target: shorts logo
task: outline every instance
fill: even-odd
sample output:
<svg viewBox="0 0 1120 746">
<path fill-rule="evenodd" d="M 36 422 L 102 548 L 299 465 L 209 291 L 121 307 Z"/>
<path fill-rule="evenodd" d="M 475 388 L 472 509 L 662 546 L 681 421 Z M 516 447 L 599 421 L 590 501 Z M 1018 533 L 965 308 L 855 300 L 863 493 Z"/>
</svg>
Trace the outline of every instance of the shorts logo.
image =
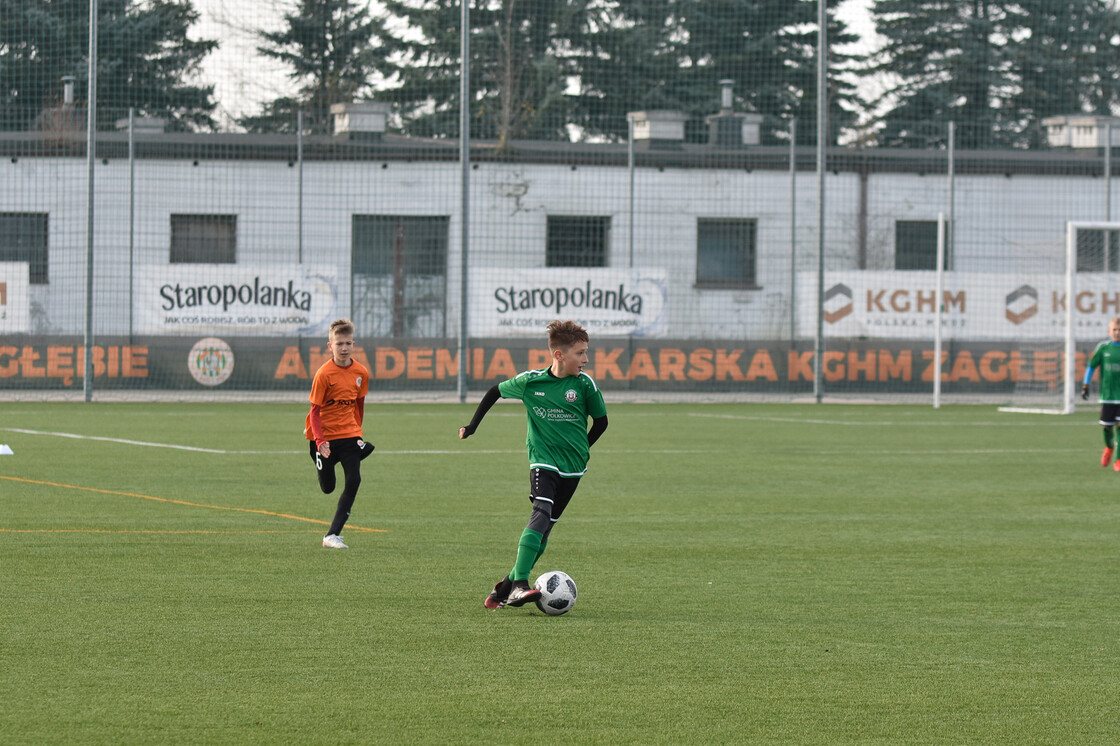
<svg viewBox="0 0 1120 746">
<path fill-rule="evenodd" d="M 193 379 L 200 384 L 206 386 L 217 386 L 228 380 L 234 370 L 234 355 L 232 349 L 224 340 L 212 337 L 199 340 L 192 348 L 188 357 L 188 369 Z"/>
<path fill-rule="evenodd" d="M 564 393 L 565 400 L 569 403 L 575 402 L 577 398 L 577 394 L 575 390 L 569 389 Z"/>
</svg>

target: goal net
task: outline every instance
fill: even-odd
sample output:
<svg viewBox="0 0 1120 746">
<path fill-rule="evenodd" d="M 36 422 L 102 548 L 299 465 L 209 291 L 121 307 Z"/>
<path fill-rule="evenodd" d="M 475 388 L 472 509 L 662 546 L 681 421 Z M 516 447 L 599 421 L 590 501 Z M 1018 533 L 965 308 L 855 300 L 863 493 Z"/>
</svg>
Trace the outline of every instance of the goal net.
<svg viewBox="0 0 1120 746">
<path fill-rule="evenodd" d="M 1109 319 L 1120 315 L 1120 223 L 1112 222 L 1070 222 L 1066 225 L 1065 270 L 1059 282 L 1037 278 L 1036 285 L 1025 283 L 1007 297 L 1007 318 L 1024 329 L 1018 344 L 1020 366 L 1013 379 L 1009 403 L 1000 411 L 1054 414 L 1068 414 L 1074 412 L 1087 364 L 1097 344 L 1106 339 Z M 1098 382 L 1093 383 L 1094 397 Z M 1036 318 L 1040 323 L 1029 323 Z"/>
</svg>

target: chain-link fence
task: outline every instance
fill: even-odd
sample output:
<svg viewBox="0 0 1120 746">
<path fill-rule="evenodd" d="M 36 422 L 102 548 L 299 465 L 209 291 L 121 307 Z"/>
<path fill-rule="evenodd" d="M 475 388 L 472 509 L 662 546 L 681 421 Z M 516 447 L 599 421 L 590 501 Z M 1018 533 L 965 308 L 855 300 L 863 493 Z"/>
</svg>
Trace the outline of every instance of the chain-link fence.
<svg viewBox="0 0 1120 746">
<path fill-rule="evenodd" d="M 1060 104 L 1021 60 L 976 58 L 976 70 L 1003 70 L 988 82 L 986 108 L 912 75 L 888 43 L 869 48 L 838 15 L 831 30 L 829 139 L 821 166 L 816 139 L 816 3 L 478 3 L 471 6 L 469 148 L 461 148 L 459 4 L 307 0 L 248 9 L 221 4 L 99 2 L 95 97 L 89 96 L 89 3 L 24 2 L 4 2 L 0 51 L 0 387 L 16 391 L 291 392 L 304 390 L 326 353 L 326 327 L 333 318 L 350 317 L 376 390 L 456 393 L 547 364 L 544 326 L 553 318 L 576 318 L 592 333 L 590 373 L 611 391 L 887 398 L 928 394 L 933 386 L 936 321 L 943 331 L 942 386 L 947 395 L 1002 403 L 1025 393 L 1045 398 L 1061 388 L 1066 222 L 1113 220 L 1111 141 L 1119 140 L 1112 79 L 1077 77 Z M 1120 310 L 1118 233 L 1098 230 L 1078 239 L 1078 271 L 1095 275 L 1076 307 L 1078 342 L 1087 349 Z M 1063 71 L 1062 59 L 1038 57 L 1034 66 Z"/>
</svg>

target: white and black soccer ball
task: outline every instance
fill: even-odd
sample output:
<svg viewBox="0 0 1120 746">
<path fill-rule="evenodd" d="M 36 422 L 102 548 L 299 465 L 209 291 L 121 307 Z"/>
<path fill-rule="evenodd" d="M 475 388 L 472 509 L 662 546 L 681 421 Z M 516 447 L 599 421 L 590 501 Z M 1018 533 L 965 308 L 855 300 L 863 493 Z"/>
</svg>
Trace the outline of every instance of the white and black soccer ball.
<svg viewBox="0 0 1120 746">
<path fill-rule="evenodd" d="M 565 573 L 560 571 L 551 571 L 538 576 L 534 587 L 542 593 L 536 600 L 536 605 L 540 610 L 549 615 L 561 615 L 570 611 L 577 601 L 577 588 L 573 579 Z"/>
</svg>

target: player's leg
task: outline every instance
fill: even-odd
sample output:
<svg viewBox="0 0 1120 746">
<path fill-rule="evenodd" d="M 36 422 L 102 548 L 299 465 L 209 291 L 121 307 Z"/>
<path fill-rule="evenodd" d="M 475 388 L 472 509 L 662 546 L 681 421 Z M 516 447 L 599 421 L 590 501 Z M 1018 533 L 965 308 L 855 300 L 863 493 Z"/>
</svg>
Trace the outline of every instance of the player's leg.
<svg viewBox="0 0 1120 746">
<path fill-rule="evenodd" d="M 335 489 L 336 481 L 334 464 L 335 462 L 333 458 L 324 458 L 319 454 L 315 441 L 309 441 L 310 447 L 310 456 L 316 468 L 318 483 L 323 493 L 330 494 Z"/>
<path fill-rule="evenodd" d="M 510 606 L 520 606 L 539 597 L 540 592 L 529 587 L 528 580 L 531 570 L 542 550 L 542 541 L 551 528 L 555 497 L 560 477 L 553 471 L 542 469 L 531 469 L 530 474 L 530 497 L 532 504 L 532 510 L 529 521 L 519 540 L 517 556 L 514 566 L 509 576 L 512 582 L 512 587 L 506 604 Z"/>
<path fill-rule="evenodd" d="M 334 448 L 338 448 L 340 452 L 338 457 L 343 469 L 344 485 L 337 504 L 335 515 L 327 535 L 340 536 L 343 527 L 348 519 L 361 482 L 360 466 L 363 454 L 356 444 L 356 439 L 343 439 L 332 443 L 332 457 Z"/>
<path fill-rule="evenodd" d="M 580 481 L 580 477 L 559 477 L 554 497 L 549 524 L 543 534 L 540 547 L 534 562 L 534 566 L 545 551 L 551 531 L 558 521 L 571 500 Z"/>
<path fill-rule="evenodd" d="M 1106 403 L 1101 406 L 1100 423 L 1103 429 L 1104 449 L 1101 456 L 1101 467 L 1107 467 L 1111 464 L 1115 450 L 1115 434 L 1118 414 L 1120 416 L 1120 405 Z"/>
</svg>

